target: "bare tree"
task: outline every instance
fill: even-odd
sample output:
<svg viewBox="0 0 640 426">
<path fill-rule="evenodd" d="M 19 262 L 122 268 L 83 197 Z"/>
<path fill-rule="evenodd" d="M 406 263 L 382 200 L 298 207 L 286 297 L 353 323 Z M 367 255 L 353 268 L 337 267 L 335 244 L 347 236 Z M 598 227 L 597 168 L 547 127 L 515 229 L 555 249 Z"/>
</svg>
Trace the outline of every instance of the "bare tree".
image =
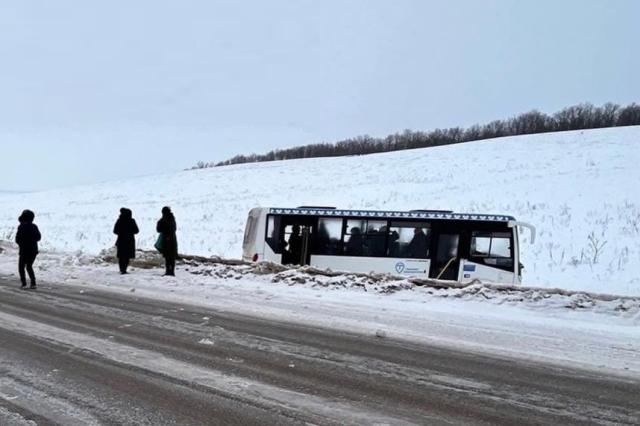
<svg viewBox="0 0 640 426">
<path fill-rule="evenodd" d="M 272 150 L 265 154 L 238 155 L 226 160 L 214 164 L 200 161 L 194 168 L 201 168 L 251 162 L 257 162 L 304 158 L 356 155 L 438 146 L 498 137 L 559 131 L 621 126 L 640 125 L 640 105 L 633 103 L 624 107 L 609 102 L 598 108 L 588 103 L 583 103 L 566 108 L 550 116 L 539 111 L 533 110 L 505 120 L 495 120 L 483 125 L 476 124 L 466 129 L 458 127 L 443 129 L 435 129 L 430 132 L 406 130 L 381 138 L 375 138 L 368 135 L 362 135 L 332 143 L 325 142 L 283 149 Z"/>
</svg>

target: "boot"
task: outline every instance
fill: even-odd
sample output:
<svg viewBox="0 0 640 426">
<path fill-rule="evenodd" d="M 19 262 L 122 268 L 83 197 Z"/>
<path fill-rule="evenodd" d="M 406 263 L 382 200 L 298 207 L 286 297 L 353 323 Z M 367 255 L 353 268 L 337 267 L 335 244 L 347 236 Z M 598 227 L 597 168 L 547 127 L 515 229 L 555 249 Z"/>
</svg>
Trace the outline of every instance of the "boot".
<svg viewBox="0 0 640 426">
<path fill-rule="evenodd" d="M 165 262 L 165 276 L 175 276 L 175 260 L 170 259 L 166 259 Z"/>
</svg>

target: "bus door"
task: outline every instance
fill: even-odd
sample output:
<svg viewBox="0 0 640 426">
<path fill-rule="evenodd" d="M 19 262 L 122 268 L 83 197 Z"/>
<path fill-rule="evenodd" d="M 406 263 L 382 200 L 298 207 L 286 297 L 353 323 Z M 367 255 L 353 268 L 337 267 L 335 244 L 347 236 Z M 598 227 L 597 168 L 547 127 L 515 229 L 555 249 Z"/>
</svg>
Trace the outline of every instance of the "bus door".
<svg viewBox="0 0 640 426">
<path fill-rule="evenodd" d="M 298 216 L 290 216 L 285 218 L 283 226 L 284 231 L 283 240 L 282 263 L 296 265 L 308 265 L 310 261 L 310 256 L 315 226 L 315 219 L 310 217 Z"/>
<path fill-rule="evenodd" d="M 451 280 L 457 281 L 458 277 L 460 261 L 460 246 L 461 232 L 454 232 L 450 229 L 440 229 L 434 236 L 434 247 L 430 272 L 429 277 L 434 279 Z"/>
</svg>

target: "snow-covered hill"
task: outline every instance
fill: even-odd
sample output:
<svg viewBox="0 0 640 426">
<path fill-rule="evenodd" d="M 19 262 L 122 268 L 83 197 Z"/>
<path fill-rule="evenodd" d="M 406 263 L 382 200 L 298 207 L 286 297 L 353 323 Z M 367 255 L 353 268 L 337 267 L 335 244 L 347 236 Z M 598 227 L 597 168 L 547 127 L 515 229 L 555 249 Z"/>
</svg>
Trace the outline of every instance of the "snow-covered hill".
<svg viewBox="0 0 640 426">
<path fill-rule="evenodd" d="M 156 237 L 154 227 L 162 206 L 171 204 L 178 220 L 181 252 L 240 257 L 244 223 L 249 209 L 256 206 L 330 205 L 342 208 L 391 209 L 449 209 L 460 212 L 506 213 L 538 226 L 539 237 L 535 245 L 524 245 L 525 284 L 640 295 L 640 127 L 631 127 L 511 137 L 450 146 L 353 157 L 295 160 L 233 166 L 152 176 L 42 192 L 21 194 L 0 194 L 0 238 L 12 239 L 20 210 L 33 208 L 44 236 L 43 247 L 94 253 L 113 245 L 115 239 L 111 232 L 120 207 L 131 207 L 141 228 L 139 246 L 150 249 Z"/>
</svg>

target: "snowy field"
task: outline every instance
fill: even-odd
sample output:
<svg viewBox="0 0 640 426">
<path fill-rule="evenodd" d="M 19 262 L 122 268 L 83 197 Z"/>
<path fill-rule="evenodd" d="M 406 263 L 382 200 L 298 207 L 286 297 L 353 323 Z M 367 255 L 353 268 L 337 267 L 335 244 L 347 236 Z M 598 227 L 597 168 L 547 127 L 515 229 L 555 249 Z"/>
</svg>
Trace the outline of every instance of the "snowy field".
<svg viewBox="0 0 640 426">
<path fill-rule="evenodd" d="M 25 194 L 0 194 L 0 239 L 13 239 L 19 213 L 25 208 L 35 209 L 37 222 L 43 233 L 43 248 L 95 254 L 114 245 L 115 237 L 111 232 L 120 207 L 130 207 L 141 228 L 139 246 L 150 250 L 156 237 L 155 224 L 163 205 L 171 205 L 178 219 L 180 251 L 184 253 L 240 258 L 244 224 L 248 210 L 256 206 L 328 205 L 343 208 L 383 209 L 450 209 L 455 211 L 509 214 L 537 226 L 539 235 L 536 244 L 523 246 L 524 282 L 528 285 L 576 289 L 605 293 L 640 295 L 640 167 L 640 127 L 631 127 L 511 137 L 450 146 L 353 157 L 295 160 L 242 165 L 145 177 Z"/>
</svg>

